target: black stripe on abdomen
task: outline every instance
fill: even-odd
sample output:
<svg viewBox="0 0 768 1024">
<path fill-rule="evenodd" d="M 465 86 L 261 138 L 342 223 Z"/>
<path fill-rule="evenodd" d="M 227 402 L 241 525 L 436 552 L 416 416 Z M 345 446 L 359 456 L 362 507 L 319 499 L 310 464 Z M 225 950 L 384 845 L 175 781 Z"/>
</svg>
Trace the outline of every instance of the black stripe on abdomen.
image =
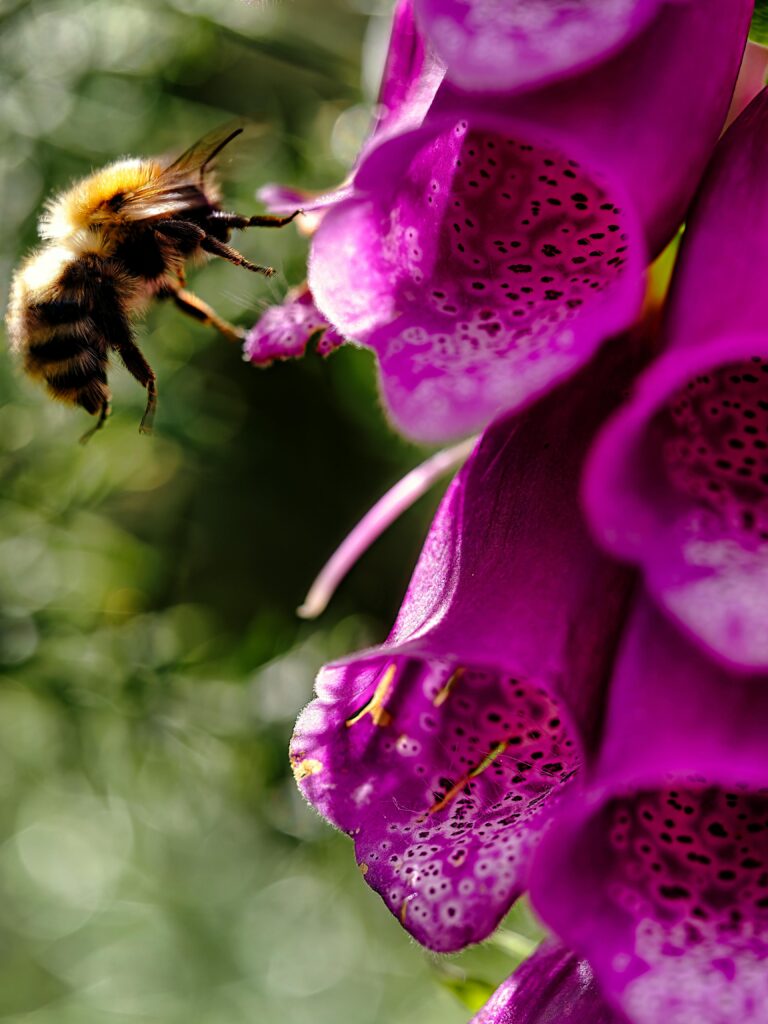
<svg viewBox="0 0 768 1024">
<path fill-rule="evenodd" d="M 81 320 L 88 315 L 88 310 L 81 301 L 73 299 L 59 299 L 36 303 L 30 306 L 30 312 L 39 324 L 45 326 L 56 326 L 74 323 Z"/>
<path fill-rule="evenodd" d="M 50 375 L 46 377 L 47 385 L 57 393 L 65 393 L 77 391 L 95 382 L 106 384 L 107 380 L 105 363 L 101 362 L 95 364 L 89 361 L 89 362 L 76 365 L 60 373 Z"/>
<path fill-rule="evenodd" d="M 47 365 L 62 362 L 80 357 L 92 347 L 91 342 L 78 333 L 68 332 L 60 332 L 53 337 L 43 342 L 31 345 L 28 351 L 29 357 L 35 362 L 41 365 Z"/>
</svg>

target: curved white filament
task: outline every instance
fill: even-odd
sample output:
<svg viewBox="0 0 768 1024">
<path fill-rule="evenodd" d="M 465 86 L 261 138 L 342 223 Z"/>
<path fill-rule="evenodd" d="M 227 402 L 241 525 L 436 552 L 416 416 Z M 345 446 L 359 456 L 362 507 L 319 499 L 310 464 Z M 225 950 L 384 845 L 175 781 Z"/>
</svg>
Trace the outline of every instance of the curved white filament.
<svg viewBox="0 0 768 1024">
<path fill-rule="evenodd" d="M 366 550 L 396 519 L 435 484 L 443 475 L 462 464 L 470 454 L 478 438 L 473 437 L 456 445 L 438 452 L 412 470 L 390 489 L 366 514 L 347 536 L 322 569 L 310 588 L 304 602 L 296 611 L 299 616 L 306 619 L 316 618 L 325 610 L 340 582 Z"/>
</svg>

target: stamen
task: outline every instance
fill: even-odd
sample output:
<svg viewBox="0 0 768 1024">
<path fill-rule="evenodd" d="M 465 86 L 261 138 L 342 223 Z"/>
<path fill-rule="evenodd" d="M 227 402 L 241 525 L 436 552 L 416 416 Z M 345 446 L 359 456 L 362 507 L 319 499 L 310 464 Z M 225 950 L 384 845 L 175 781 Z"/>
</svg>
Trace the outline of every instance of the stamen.
<svg viewBox="0 0 768 1024">
<path fill-rule="evenodd" d="M 303 758 L 305 759 L 295 761 L 292 766 L 293 774 L 296 782 L 300 782 L 307 778 L 320 772 L 323 768 L 322 762 L 311 758 Z"/>
<path fill-rule="evenodd" d="M 370 714 L 374 726 L 386 727 L 392 722 L 392 716 L 384 706 L 397 672 L 397 663 L 392 663 L 387 668 L 382 678 L 376 687 L 373 695 L 366 705 L 345 722 L 346 726 L 350 727 L 363 719 L 366 715 Z"/>
<path fill-rule="evenodd" d="M 431 806 L 428 813 L 433 814 L 441 810 L 457 796 L 472 779 L 477 777 L 490 767 L 497 758 L 503 754 L 508 745 L 507 741 L 501 741 L 493 747 L 480 763 L 463 776 L 458 782 L 454 784 L 448 792 Z"/>
<path fill-rule="evenodd" d="M 442 706 L 448 698 L 455 686 L 465 673 L 465 667 L 458 667 L 451 676 L 435 697 L 433 701 L 433 706 L 438 707 Z"/>
<path fill-rule="evenodd" d="M 436 483 L 438 479 L 464 462 L 474 447 L 478 437 L 472 438 L 437 453 L 412 470 L 388 491 L 369 511 L 345 539 L 323 568 L 312 585 L 302 605 L 296 611 L 301 618 L 310 619 L 318 617 L 326 608 L 341 581 L 372 543 L 405 511 L 410 507 Z"/>
</svg>

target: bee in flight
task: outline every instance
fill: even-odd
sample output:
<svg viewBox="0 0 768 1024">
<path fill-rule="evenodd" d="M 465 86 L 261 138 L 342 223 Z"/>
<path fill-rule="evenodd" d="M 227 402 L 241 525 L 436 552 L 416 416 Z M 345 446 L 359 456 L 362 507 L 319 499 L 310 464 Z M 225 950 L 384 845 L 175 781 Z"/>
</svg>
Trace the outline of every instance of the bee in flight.
<svg viewBox="0 0 768 1024">
<path fill-rule="evenodd" d="M 26 373 L 44 382 L 53 398 L 80 406 L 99 420 L 83 437 L 83 442 L 101 427 L 110 413 L 110 392 L 107 381 L 108 354 L 116 352 L 130 373 L 147 390 L 147 403 L 139 430 L 150 433 L 157 400 L 156 376 L 133 338 L 132 319 L 154 298 L 171 299 L 182 312 L 213 326 L 229 339 L 240 340 L 244 333 L 218 316 L 212 308 L 185 288 L 185 264 L 214 255 L 243 268 L 271 277 L 273 269 L 252 264 L 228 243 L 232 230 L 250 227 L 280 227 L 292 221 L 300 210 L 286 217 L 240 215 L 222 210 L 220 194 L 211 174 L 213 160 L 243 129 L 226 127 L 204 137 L 171 163 L 150 159 L 122 159 L 90 175 L 48 202 L 38 230 L 45 244 L 26 259 L 13 277 L 7 320 L 12 348 L 20 355 Z"/>
</svg>

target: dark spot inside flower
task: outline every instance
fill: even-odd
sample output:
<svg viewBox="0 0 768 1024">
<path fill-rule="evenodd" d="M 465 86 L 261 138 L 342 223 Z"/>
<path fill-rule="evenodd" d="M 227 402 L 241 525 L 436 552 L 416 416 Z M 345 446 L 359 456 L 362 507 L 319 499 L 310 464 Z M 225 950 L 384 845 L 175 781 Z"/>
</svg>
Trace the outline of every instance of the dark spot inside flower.
<svg viewBox="0 0 768 1024">
<path fill-rule="evenodd" d="M 665 899 L 674 900 L 685 899 L 690 898 L 691 892 L 683 886 L 675 885 L 663 885 L 658 888 L 660 893 Z"/>
</svg>

